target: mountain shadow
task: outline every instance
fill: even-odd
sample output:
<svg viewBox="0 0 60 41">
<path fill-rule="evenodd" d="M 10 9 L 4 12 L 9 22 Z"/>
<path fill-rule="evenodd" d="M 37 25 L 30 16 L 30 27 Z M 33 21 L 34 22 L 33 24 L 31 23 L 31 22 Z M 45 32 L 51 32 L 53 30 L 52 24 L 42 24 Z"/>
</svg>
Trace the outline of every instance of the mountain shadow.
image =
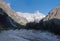
<svg viewBox="0 0 60 41">
<path fill-rule="evenodd" d="M 0 30 L 4 30 L 13 29 L 19 29 L 24 27 L 24 26 L 19 24 L 12 19 L 12 18 L 8 16 L 6 12 L 4 12 L 4 11 L 1 7 L 0 10 Z"/>
<path fill-rule="evenodd" d="M 27 23 L 25 28 L 28 29 L 33 29 L 38 30 L 38 26 L 37 28 L 38 24 L 39 23 L 31 22 L 29 23 Z"/>
<path fill-rule="evenodd" d="M 28 23 L 26 26 L 27 29 L 30 29 L 43 30 L 48 31 L 53 33 L 56 34 L 60 35 L 60 19 L 53 19 L 45 21 L 43 21 L 43 19 L 39 22 L 41 23 L 33 23 L 35 22 L 31 23 Z M 30 28 L 28 28 L 28 27 L 29 27 Z"/>
</svg>

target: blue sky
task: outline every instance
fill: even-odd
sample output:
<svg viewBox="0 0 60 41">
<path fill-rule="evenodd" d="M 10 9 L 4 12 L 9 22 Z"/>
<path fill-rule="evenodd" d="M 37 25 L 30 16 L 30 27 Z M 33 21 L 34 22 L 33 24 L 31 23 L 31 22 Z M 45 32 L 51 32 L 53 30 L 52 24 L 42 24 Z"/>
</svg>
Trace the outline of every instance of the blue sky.
<svg viewBox="0 0 60 41">
<path fill-rule="evenodd" d="M 60 4 L 60 0 L 6 0 L 4 1 L 10 3 L 12 9 L 16 10 L 14 11 L 24 12 L 33 13 L 37 11 L 38 10 L 42 13 L 47 15 L 50 10 L 55 7 L 59 4 Z"/>
</svg>

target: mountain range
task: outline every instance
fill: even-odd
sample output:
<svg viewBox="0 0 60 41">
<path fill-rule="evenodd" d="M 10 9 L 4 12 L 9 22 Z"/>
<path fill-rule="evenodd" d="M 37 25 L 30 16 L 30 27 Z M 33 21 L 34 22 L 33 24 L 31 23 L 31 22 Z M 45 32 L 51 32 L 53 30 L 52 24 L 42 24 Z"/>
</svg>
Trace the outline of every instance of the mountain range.
<svg viewBox="0 0 60 41">
<path fill-rule="evenodd" d="M 10 4 L 6 3 L 1 0 L 0 3 L 0 41 L 60 41 L 60 5 L 59 5 L 51 10 L 48 14 L 47 16 L 43 14 L 38 11 L 37 11 L 34 13 L 27 13 L 23 12 L 25 13 L 21 12 L 17 12 L 13 10 L 12 9 L 10 6 Z"/>
<path fill-rule="evenodd" d="M 1 25 L 4 29 L 7 28 L 5 29 L 10 28 L 23 28 L 36 29 L 40 29 L 47 30 L 52 32 L 59 33 L 60 35 L 59 31 L 60 33 L 60 4 L 49 12 L 47 16 L 43 14 L 38 11 L 37 11 L 34 13 L 33 14 L 29 13 L 17 12 L 11 9 L 10 5 L 2 1 L 0 1 L 0 27 Z M 1 29 L 2 29 L 2 28 L 1 27 Z"/>
<path fill-rule="evenodd" d="M 0 24 L 3 25 L 1 26 L 5 28 L 6 27 L 12 27 L 10 26 L 17 28 L 17 27 L 21 28 L 21 26 L 25 26 L 27 23 L 34 22 L 38 23 L 41 19 L 45 17 L 46 16 L 38 11 L 35 13 L 34 14 L 28 13 L 17 12 L 11 9 L 10 5 L 9 4 L 2 1 L 0 1 L 0 17 L 1 15 L 0 20 L 1 23 Z M 5 20 L 5 21 L 4 22 L 4 20 Z"/>
</svg>

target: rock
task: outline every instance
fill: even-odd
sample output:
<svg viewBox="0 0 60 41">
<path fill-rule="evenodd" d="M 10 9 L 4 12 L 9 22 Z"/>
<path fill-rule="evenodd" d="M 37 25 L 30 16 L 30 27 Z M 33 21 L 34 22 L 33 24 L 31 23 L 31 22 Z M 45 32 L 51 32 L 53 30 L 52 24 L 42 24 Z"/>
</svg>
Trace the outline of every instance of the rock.
<svg viewBox="0 0 60 41">
<path fill-rule="evenodd" d="M 8 4 L 2 1 L 0 1 L 0 29 L 9 29 L 14 28 L 12 29 L 19 28 L 19 29 L 24 27 L 22 26 L 24 25 L 28 22 L 27 21 L 26 19 L 22 17 L 18 17 L 15 11 L 14 11 L 10 8 Z"/>
<path fill-rule="evenodd" d="M 50 11 L 47 16 L 40 22 L 40 25 L 41 27 L 39 27 L 46 30 L 48 30 L 57 34 L 60 34 L 60 5 L 59 5 Z M 42 25 L 42 26 L 41 25 Z"/>
<path fill-rule="evenodd" d="M 43 21 L 45 21 L 53 19 L 60 19 L 60 3 L 58 6 L 51 10 L 48 14 L 44 19 Z"/>
<path fill-rule="evenodd" d="M 12 18 L 13 20 L 22 25 L 24 25 L 28 22 L 27 21 L 25 18 L 17 16 L 17 13 L 13 10 L 11 8 L 8 4 L 9 3 L 1 2 L 0 3 L 0 8 L 1 8 L 6 12 L 8 16 Z"/>
</svg>

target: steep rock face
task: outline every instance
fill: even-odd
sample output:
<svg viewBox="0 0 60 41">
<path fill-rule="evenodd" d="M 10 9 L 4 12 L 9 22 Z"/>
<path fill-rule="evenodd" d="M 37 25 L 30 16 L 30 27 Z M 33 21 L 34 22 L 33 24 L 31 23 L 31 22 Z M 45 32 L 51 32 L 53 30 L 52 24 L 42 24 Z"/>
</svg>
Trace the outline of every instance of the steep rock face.
<svg viewBox="0 0 60 41">
<path fill-rule="evenodd" d="M 12 21 L 10 17 L 6 14 L 2 8 L 0 8 L 0 29 L 8 29 L 8 27 L 15 27 L 17 26 L 13 25 L 14 24 L 9 21 L 11 20 Z"/>
<path fill-rule="evenodd" d="M 8 16 L 12 18 L 13 20 L 19 24 L 24 25 L 28 22 L 27 21 L 26 19 L 22 17 L 18 17 L 17 13 L 13 10 L 12 10 L 8 4 L 4 2 L 1 2 L 0 0 L 0 9 L 1 7 L 4 11 L 5 12 L 6 12 Z"/>
<path fill-rule="evenodd" d="M 18 16 L 15 11 L 12 10 L 8 4 L 2 1 L 0 1 L 0 29 L 6 29 L 13 28 L 13 30 L 15 26 L 15 28 L 19 27 L 17 28 L 23 28 L 22 24 L 23 25 L 24 25 L 28 22 L 27 21 L 25 18 L 21 17 Z"/>
<path fill-rule="evenodd" d="M 60 25 L 60 5 L 58 5 L 58 6 L 51 10 L 47 16 L 42 20 L 45 21 L 50 21 L 50 24 L 52 22 L 56 24 Z"/>
<path fill-rule="evenodd" d="M 44 21 L 54 19 L 52 18 L 56 19 L 60 19 L 60 3 L 59 5 L 50 11 L 48 15 L 44 18 Z"/>
<path fill-rule="evenodd" d="M 56 32 L 54 33 L 58 34 L 56 33 L 60 34 L 60 5 L 58 5 L 58 6 L 51 10 L 47 16 L 42 20 L 41 19 L 40 25 L 40 29 L 43 29 L 48 30 L 52 32 Z"/>
</svg>

